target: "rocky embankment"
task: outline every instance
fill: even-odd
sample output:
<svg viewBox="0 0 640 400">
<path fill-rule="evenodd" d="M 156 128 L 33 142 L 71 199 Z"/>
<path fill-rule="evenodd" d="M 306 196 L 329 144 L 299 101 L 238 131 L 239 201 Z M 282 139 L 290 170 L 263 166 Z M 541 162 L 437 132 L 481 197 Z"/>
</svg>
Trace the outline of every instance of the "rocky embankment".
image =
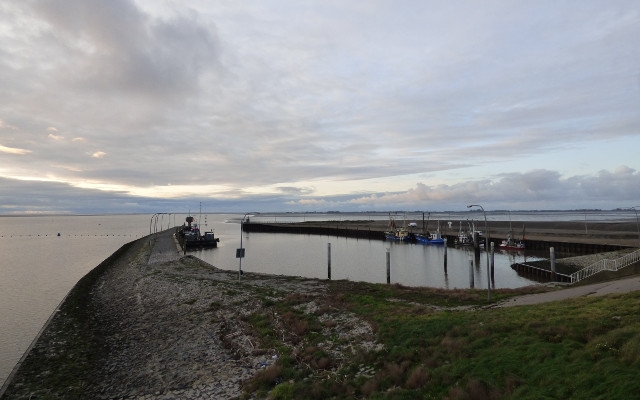
<svg viewBox="0 0 640 400">
<path fill-rule="evenodd" d="M 316 300 L 326 295 L 326 285 L 323 281 L 246 273 L 239 280 L 237 273 L 220 270 L 190 256 L 182 257 L 169 235 L 165 234 L 154 241 L 139 239 L 79 282 L 52 319 L 7 387 L 2 399 L 56 398 L 101 399 L 188 399 L 239 398 L 243 392 L 243 386 L 259 372 L 275 362 L 279 356 L 276 349 L 263 347 L 246 320 L 251 314 L 265 311 L 262 304 L 276 302 L 287 296 L 297 296 L 300 300 L 300 310 L 318 313 Z M 331 313 L 332 323 L 324 333 L 345 339 L 352 344 L 347 348 L 334 348 L 329 341 L 326 345 L 336 359 L 344 358 L 358 349 L 376 346 L 370 325 L 348 313 L 328 309 L 320 313 Z M 294 334 L 286 328 L 282 317 L 271 311 L 270 317 L 280 328 L 275 334 L 294 348 L 298 345 Z"/>
</svg>

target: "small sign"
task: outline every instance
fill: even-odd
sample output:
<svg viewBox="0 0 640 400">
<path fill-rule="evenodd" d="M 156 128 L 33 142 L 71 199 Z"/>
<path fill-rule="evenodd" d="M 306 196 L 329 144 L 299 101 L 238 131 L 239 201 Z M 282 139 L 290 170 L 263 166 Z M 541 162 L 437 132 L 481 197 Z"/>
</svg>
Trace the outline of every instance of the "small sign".
<svg viewBox="0 0 640 400">
<path fill-rule="evenodd" d="M 236 250 L 236 258 L 244 258 L 245 254 L 245 249 L 243 248 L 239 248 L 237 249 Z"/>
</svg>

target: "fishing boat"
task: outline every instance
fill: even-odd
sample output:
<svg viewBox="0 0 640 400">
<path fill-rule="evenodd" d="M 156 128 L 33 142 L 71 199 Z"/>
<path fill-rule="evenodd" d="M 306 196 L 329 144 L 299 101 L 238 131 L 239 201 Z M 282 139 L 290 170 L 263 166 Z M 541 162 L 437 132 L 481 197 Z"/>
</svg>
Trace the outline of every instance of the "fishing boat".
<svg viewBox="0 0 640 400">
<path fill-rule="evenodd" d="M 444 238 L 441 237 L 439 231 L 434 233 L 427 232 L 423 234 L 418 234 L 416 235 L 416 239 L 419 243 L 428 244 L 444 244 Z"/>
<path fill-rule="evenodd" d="M 445 240 L 441 236 L 440 232 L 439 221 L 438 222 L 438 228 L 435 232 L 431 232 L 427 230 L 424 233 L 416 235 L 416 239 L 419 243 L 428 244 L 444 244 Z"/>
<path fill-rule="evenodd" d="M 500 249 L 511 250 L 524 250 L 525 248 L 524 237 L 525 239 L 525 227 L 523 223 L 522 240 L 516 241 L 513 237 L 513 232 L 511 224 L 511 215 L 509 211 L 509 231 L 506 239 L 501 242 L 499 246 Z"/>
<path fill-rule="evenodd" d="M 184 221 L 188 224 L 182 226 L 178 231 L 178 239 L 185 249 L 198 248 L 216 248 L 220 238 L 216 238 L 213 230 L 201 233 L 198 223 L 194 222 L 194 217 L 188 216 Z"/>
<path fill-rule="evenodd" d="M 391 241 L 412 241 L 416 240 L 416 235 L 410 232 L 406 227 L 406 223 L 401 227 L 397 227 L 395 221 L 393 217 L 389 216 L 389 224 L 386 231 L 384 231 L 385 239 Z"/>
<path fill-rule="evenodd" d="M 474 243 L 474 234 L 477 234 L 480 238 L 482 235 L 482 231 L 475 230 L 475 224 L 473 223 L 469 224 L 468 230 L 464 230 L 462 227 L 462 223 L 460 221 L 460 226 L 458 235 L 454 243 L 455 245 L 466 246 L 472 246 Z M 482 245 L 482 241 L 480 241 L 480 245 Z"/>
</svg>

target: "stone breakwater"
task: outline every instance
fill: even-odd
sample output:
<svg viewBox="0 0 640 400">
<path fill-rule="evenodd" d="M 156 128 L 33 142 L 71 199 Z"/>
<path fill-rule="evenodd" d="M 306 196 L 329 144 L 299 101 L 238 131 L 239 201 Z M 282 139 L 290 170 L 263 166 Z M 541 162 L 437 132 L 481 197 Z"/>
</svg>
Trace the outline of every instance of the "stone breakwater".
<svg viewBox="0 0 640 400">
<path fill-rule="evenodd" d="M 245 318 L 253 313 L 271 312 L 263 307 L 263 301 L 276 302 L 286 296 L 295 295 L 305 299 L 300 305 L 302 312 L 318 312 L 314 299 L 326 295 L 326 285 L 321 281 L 245 273 L 239 282 L 237 273 L 222 271 L 190 256 L 181 257 L 165 233 L 153 243 L 148 238 L 135 241 L 81 280 L 67 297 L 6 387 L 2 399 L 56 398 L 101 399 L 227 399 L 243 397 L 243 386 L 257 373 L 275 363 L 279 356 L 276 349 L 264 348 Z M 337 321 L 325 334 L 344 338 L 351 343 L 349 348 L 326 346 L 336 359 L 346 358 L 357 349 L 377 347 L 370 325 L 345 312 L 322 316 Z M 274 334 L 295 349 L 296 339 L 281 323 Z M 277 315 L 270 316 L 281 321 Z"/>
</svg>

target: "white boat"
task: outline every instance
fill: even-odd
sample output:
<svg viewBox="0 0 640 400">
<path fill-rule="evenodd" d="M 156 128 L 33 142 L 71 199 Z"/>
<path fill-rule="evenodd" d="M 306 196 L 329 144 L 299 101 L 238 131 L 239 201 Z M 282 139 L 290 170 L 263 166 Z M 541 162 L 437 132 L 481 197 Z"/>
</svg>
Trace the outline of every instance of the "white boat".
<svg viewBox="0 0 640 400">
<path fill-rule="evenodd" d="M 509 211 L 509 231 L 507 237 L 507 239 L 503 240 L 499 246 L 499 248 L 507 250 L 525 250 L 524 236 L 525 238 L 525 227 L 523 223 L 523 227 L 522 240 L 516 241 L 513 237 L 513 231 L 511 225 L 511 216 Z"/>
</svg>

